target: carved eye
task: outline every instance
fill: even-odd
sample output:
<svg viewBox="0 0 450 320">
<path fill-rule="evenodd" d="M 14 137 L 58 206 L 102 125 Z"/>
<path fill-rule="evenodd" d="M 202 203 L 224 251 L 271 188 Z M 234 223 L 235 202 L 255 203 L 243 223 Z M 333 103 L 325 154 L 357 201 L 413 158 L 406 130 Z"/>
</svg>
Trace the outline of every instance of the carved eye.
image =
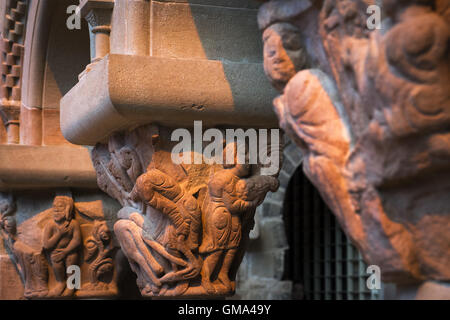
<svg viewBox="0 0 450 320">
<path fill-rule="evenodd" d="M 266 49 L 266 53 L 269 58 L 271 58 L 275 56 L 276 52 L 276 50 L 271 48 L 270 49 Z"/>
</svg>

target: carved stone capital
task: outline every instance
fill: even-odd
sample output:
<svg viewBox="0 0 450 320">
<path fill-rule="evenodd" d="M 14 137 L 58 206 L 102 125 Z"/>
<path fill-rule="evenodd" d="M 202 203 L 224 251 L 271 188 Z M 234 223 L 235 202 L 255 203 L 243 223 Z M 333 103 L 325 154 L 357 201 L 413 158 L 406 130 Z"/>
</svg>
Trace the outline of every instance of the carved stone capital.
<svg viewBox="0 0 450 320">
<path fill-rule="evenodd" d="M 229 164 L 210 163 L 198 152 L 189 150 L 177 151 L 171 138 L 174 130 L 154 125 L 147 125 L 133 130 L 112 135 L 106 144 L 97 144 L 92 153 L 93 161 L 97 174 L 99 187 L 122 204 L 123 208 L 118 213 L 119 220 L 114 225 L 115 233 L 132 269 L 138 276 L 137 283 L 143 296 L 154 297 L 169 297 L 228 296 L 234 293 L 236 272 L 241 262 L 254 222 L 255 209 L 263 200 L 268 191 L 274 191 L 278 188 L 277 171 L 271 175 L 262 175 L 264 165 L 241 163 L 236 158 Z M 235 150 L 236 143 L 224 144 L 220 139 L 219 150 Z M 269 146 L 275 145 L 277 155 L 281 147 L 277 141 L 270 141 Z M 181 156 L 184 162 L 177 162 L 173 156 Z M 197 140 L 188 142 L 189 147 L 198 144 Z"/>
</svg>

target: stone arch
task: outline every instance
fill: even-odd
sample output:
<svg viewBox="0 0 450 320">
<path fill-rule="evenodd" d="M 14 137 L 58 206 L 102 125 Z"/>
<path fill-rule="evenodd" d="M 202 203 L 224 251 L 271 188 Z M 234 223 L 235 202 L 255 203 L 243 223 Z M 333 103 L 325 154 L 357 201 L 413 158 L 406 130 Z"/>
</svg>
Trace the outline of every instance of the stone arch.
<svg viewBox="0 0 450 320">
<path fill-rule="evenodd" d="M 280 186 L 277 192 L 273 193 L 269 192 L 266 197 L 264 202 L 257 210 L 255 218 L 255 227 L 250 235 L 251 241 L 247 252 L 239 270 L 236 291 L 238 297 L 244 299 L 261 299 L 266 300 L 287 299 L 291 299 L 292 285 L 291 281 L 282 281 L 284 271 L 285 253 L 288 248 L 283 217 L 283 204 L 286 192 L 291 178 L 297 169 L 302 164 L 303 158 L 300 148 L 286 138 L 285 147 L 283 151 L 283 161 L 279 176 Z"/>
<path fill-rule="evenodd" d="M 49 1 L 38 0 L 30 3 L 25 34 L 28 36 L 25 39 L 25 46 L 27 49 L 24 54 L 22 81 L 21 121 L 20 136 L 21 144 L 34 145 L 40 145 L 42 141 L 42 95 L 44 87 L 45 64 L 48 40 L 51 21 L 52 7 Z"/>
<path fill-rule="evenodd" d="M 20 144 L 31 145 L 44 145 L 66 144 L 59 127 L 59 100 L 78 80 L 78 75 L 90 61 L 90 43 L 87 23 L 82 19 L 82 28 L 78 30 L 69 30 L 66 26 L 67 15 L 66 10 L 69 5 L 80 4 L 75 0 L 61 0 L 56 3 L 44 0 L 27 1 L 28 6 L 27 21 L 25 29 L 24 55 L 22 69 L 22 80 L 20 118 Z"/>
</svg>

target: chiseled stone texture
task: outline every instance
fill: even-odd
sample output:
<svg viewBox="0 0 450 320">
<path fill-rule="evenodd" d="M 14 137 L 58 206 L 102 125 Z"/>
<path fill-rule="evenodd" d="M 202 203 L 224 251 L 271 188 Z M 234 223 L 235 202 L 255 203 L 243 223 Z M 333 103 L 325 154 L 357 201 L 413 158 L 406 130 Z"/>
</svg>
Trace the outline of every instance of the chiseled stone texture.
<svg viewBox="0 0 450 320">
<path fill-rule="evenodd" d="M 3 245 L 3 241 L 0 242 L 0 273 L 1 277 L 0 286 L 0 300 L 19 300 L 24 299 L 23 297 L 24 289 L 19 275 L 17 271 L 8 254 L 7 254 Z"/>
<path fill-rule="evenodd" d="M 37 146 L 15 145 L 0 145 L 0 190 L 6 191 L 10 190 L 23 189 L 29 190 L 34 189 L 65 187 L 72 187 L 93 189 L 97 189 L 95 172 L 90 159 L 89 151 L 86 147 L 64 145 L 54 146 Z"/>
<path fill-rule="evenodd" d="M 119 277 L 118 270 L 129 272 L 127 268 L 119 268 L 114 256 L 120 247 L 112 234 L 113 225 L 117 218 L 118 204 L 112 199 L 97 191 L 81 190 L 66 191 L 62 189 L 54 190 L 49 189 L 38 191 L 25 191 L 15 192 L 12 198 L 17 209 L 9 212 L 1 212 L 1 216 L 0 273 L 1 277 L 0 286 L 0 300 L 8 299 L 41 298 L 62 298 L 62 295 L 51 295 L 56 284 L 55 273 L 48 260 L 53 251 L 45 250 L 45 227 L 54 220 L 53 201 L 56 195 L 69 195 L 74 201 L 74 206 L 71 214 L 79 229 L 81 237 L 80 246 L 75 250 L 79 258 L 76 264 L 81 268 L 81 288 L 75 291 L 73 297 L 81 298 L 94 297 L 100 298 L 119 296 L 117 281 Z M 104 228 L 109 229 L 112 240 L 103 239 L 104 243 L 100 245 L 99 240 L 94 233 L 102 222 L 106 224 Z M 4 225 L 7 218 L 12 219 L 18 228 L 10 235 Z M 24 280 L 29 289 L 24 291 Z M 100 275 L 108 277 L 98 281 Z M 8 243 L 10 236 L 14 237 L 13 241 Z"/>
</svg>

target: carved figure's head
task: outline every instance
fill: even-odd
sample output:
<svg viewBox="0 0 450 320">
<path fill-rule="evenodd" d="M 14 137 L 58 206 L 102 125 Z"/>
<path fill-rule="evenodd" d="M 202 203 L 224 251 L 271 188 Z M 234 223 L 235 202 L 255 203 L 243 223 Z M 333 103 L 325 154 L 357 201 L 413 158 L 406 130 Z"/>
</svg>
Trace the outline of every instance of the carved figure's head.
<svg viewBox="0 0 450 320">
<path fill-rule="evenodd" d="M 302 42 L 302 37 L 300 29 L 289 21 L 293 20 L 311 7 L 311 3 L 307 0 L 300 1 L 290 1 L 270 2 L 264 5 L 261 9 L 258 18 L 259 27 L 263 30 L 263 37 L 264 49 L 263 53 L 264 59 L 264 69 L 267 76 L 275 88 L 281 92 L 292 77 L 300 70 L 306 67 L 308 61 Z"/>
<path fill-rule="evenodd" d="M 249 163 L 248 152 L 244 155 L 240 153 L 240 150 L 237 143 L 233 142 L 225 145 L 223 152 L 223 168 L 226 169 L 232 170 L 233 174 L 239 177 L 244 177 L 249 175 L 251 169 L 251 165 Z M 244 150 L 248 150 L 247 146 Z"/>
<path fill-rule="evenodd" d="M 0 199 L 0 217 L 11 215 L 16 209 L 15 203 L 11 195 L 5 196 L 4 197 L 2 193 L 2 197 Z"/>
<path fill-rule="evenodd" d="M 302 48 L 300 31 L 294 25 L 287 23 L 277 23 L 268 27 L 263 33 L 264 53 L 264 69 L 266 74 L 276 89 L 282 91 L 290 79 L 300 70 L 306 66 L 306 56 Z"/>
<path fill-rule="evenodd" d="M 53 215 L 54 221 L 59 223 L 65 221 L 69 221 L 72 219 L 72 215 L 74 203 L 72 198 L 67 196 L 57 196 L 54 198 L 53 205 Z"/>
<path fill-rule="evenodd" d="M 3 227 L 3 229 L 10 235 L 15 235 L 17 227 L 15 218 L 11 216 L 7 216 L 2 219 Z"/>
</svg>

